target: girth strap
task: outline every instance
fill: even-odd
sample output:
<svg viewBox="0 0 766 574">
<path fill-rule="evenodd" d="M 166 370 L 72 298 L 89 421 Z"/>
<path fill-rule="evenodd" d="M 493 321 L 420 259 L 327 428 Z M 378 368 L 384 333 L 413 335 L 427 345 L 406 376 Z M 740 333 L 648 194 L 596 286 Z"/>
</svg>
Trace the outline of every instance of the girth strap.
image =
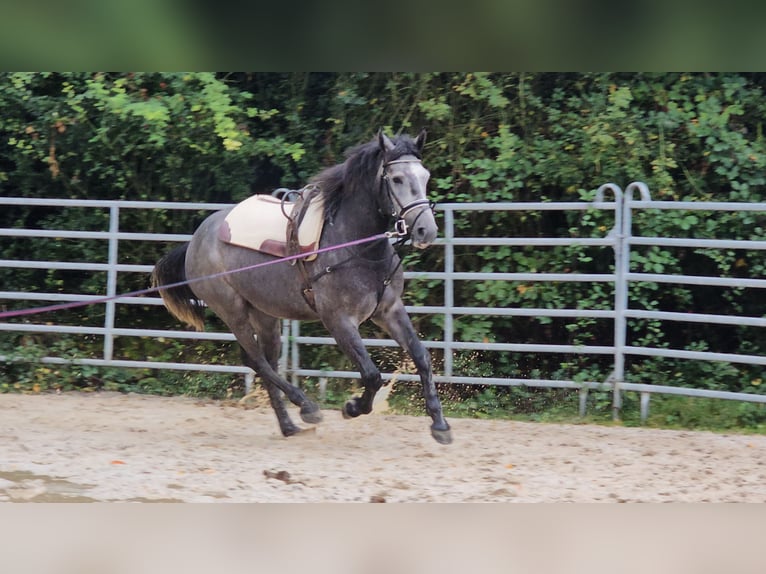
<svg viewBox="0 0 766 574">
<path fill-rule="evenodd" d="M 288 219 L 286 241 L 288 255 L 296 255 L 301 253 L 298 231 L 301 224 L 309 208 L 310 202 L 319 195 L 320 189 L 315 186 L 310 186 L 301 190 L 295 205 Z M 316 307 L 315 298 L 313 290 L 312 279 L 308 272 L 305 262 L 303 258 L 294 259 L 292 264 L 297 267 L 302 277 L 302 285 L 301 292 L 305 300 L 311 309 L 316 312 Z"/>
</svg>

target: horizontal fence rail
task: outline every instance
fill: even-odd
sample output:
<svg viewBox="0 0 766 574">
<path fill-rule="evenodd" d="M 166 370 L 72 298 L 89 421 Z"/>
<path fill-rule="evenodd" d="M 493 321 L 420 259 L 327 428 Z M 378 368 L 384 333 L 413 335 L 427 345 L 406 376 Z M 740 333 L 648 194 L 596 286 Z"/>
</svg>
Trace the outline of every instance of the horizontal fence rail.
<svg viewBox="0 0 766 574">
<path fill-rule="evenodd" d="M 766 365 L 766 356 L 642 347 L 627 344 L 627 319 L 638 319 L 766 327 L 766 318 L 630 309 L 628 298 L 629 285 L 638 282 L 701 285 L 728 288 L 766 288 L 766 280 L 631 272 L 630 265 L 631 248 L 648 246 L 756 250 L 766 250 L 766 240 L 703 239 L 632 236 L 632 214 L 637 210 L 662 210 L 766 212 L 766 205 L 750 203 L 653 201 L 645 184 L 633 183 L 624 190 L 613 184 L 602 185 L 593 202 L 445 203 L 435 208 L 443 213 L 444 235 L 432 248 L 444 249 L 444 266 L 441 270 L 405 272 L 405 279 L 440 281 L 443 285 L 444 305 L 406 307 L 409 314 L 439 315 L 443 321 L 443 340 L 423 342 L 427 348 L 440 350 L 444 360 L 434 379 L 439 383 L 580 389 L 583 415 L 588 389 L 612 390 L 615 415 L 621 408 L 622 390 L 641 393 L 642 418 L 647 417 L 650 394 L 657 393 L 766 403 L 766 396 L 624 381 L 626 356 L 644 356 Z M 128 264 L 119 262 L 120 245 L 130 241 L 183 242 L 190 240 L 190 234 L 120 232 L 120 214 L 126 210 L 179 210 L 207 212 L 231 206 L 227 204 L 11 198 L 0 198 L 0 206 L 99 209 L 108 211 L 108 228 L 102 231 L 0 228 L 0 238 L 72 239 L 107 242 L 105 261 L 8 260 L 0 258 L 0 268 L 99 272 L 106 273 L 105 293 L 53 293 L 0 290 L 0 300 L 35 302 L 88 302 L 106 296 L 117 297 L 117 275 L 128 273 L 150 274 L 154 263 Z M 252 383 L 252 370 L 239 365 L 219 365 L 123 359 L 114 357 L 114 342 L 116 337 L 156 337 L 185 340 L 235 341 L 229 333 L 115 327 L 116 305 L 162 306 L 161 298 L 155 297 L 120 297 L 105 303 L 103 326 L 61 325 L 53 315 L 12 322 L 0 322 L 0 332 L 54 333 L 103 337 L 103 350 L 100 357 L 69 359 L 51 356 L 39 359 L 42 363 L 218 372 L 245 374 L 248 386 Z M 593 317 L 614 322 L 614 341 L 612 345 L 571 345 L 462 341 L 455 340 L 455 318 L 488 316 L 570 318 Z M 606 249 L 614 255 L 614 272 L 593 274 L 552 272 L 541 273 L 459 272 L 455 269 L 455 247 L 535 246 L 550 247 L 575 245 Z M 455 305 L 455 284 L 461 281 L 496 281 L 606 283 L 614 288 L 614 299 L 608 301 L 609 309 L 572 309 L 473 307 Z M 606 381 L 556 380 L 525 378 L 460 376 L 454 372 L 454 352 L 469 350 L 493 352 L 583 354 L 613 357 L 614 371 Z M 614 226 L 597 238 L 455 237 L 455 218 L 468 212 L 557 211 L 585 211 L 589 210 L 609 211 L 614 213 Z M 357 372 L 316 369 L 301 364 L 301 348 L 306 345 L 335 345 L 333 338 L 301 335 L 298 321 L 283 321 L 281 371 L 298 385 L 300 377 L 333 378 L 359 378 Z M 396 347 L 396 342 L 386 339 L 364 339 L 365 344 L 372 347 Z M 418 380 L 412 373 L 383 373 L 384 380 Z M 0 360 L 14 360 L 10 355 Z"/>
</svg>

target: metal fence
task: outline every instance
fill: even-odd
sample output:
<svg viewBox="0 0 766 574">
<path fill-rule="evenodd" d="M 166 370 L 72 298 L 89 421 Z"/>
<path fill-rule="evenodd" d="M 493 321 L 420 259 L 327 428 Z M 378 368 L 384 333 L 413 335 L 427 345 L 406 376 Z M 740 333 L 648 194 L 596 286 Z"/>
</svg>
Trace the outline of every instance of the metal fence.
<svg viewBox="0 0 766 574">
<path fill-rule="evenodd" d="M 428 348 L 441 350 L 443 363 L 434 380 L 443 383 L 524 386 L 578 389 L 580 393 L 580 413 L 584 415 L 589 389 L 612 390 L 615 415 L 620 411 L 623 390 L 639 392 L 642 418 L 647 416 L 651 393 L 659 393 L 766 403 L 766 396 L 625 381 L 625 357 L 631 355 L 766 365 L 765 356 L 644 347 L 627 345 L 627 319 L 643 319 L 766 327 L 766 317 L 749 317 L 630 309 L 628 296 L 629 284 L 637 281 L 744 288 L 766 288 L 766 280 L 639 273 L 630 271 L 630 252 L 632 246 L 661 246 L 756 250 L 766 250 L 766 241 L 753 241 L 633 236 L 631 216 L 638 209 L 766 212 L 766 203 L 739 203 L 653 201 L 645 183 L 631 183 L 624 191 L 614 183 L 601 186 L 593 202 L 446 203 L 436 206 L 443 214 L 443 237 L 431 248 L 444 249 L 444 269 L 437 271 L 405 272 L 405 278 L 432 280 L 443 282 L 444 305 L 408 307 L 410 314 L 440 315 L 443 319 L 443 339 L 424 342 Z M 55 208 L 109 209 L 109 227 L 103 231 L 70 231 L 50 229 L 0 229 L 0 237 L 61 239 L 68 238 L 107 242 L 108 254 L 105 262 L 77 262 L 37 260 L 0 260 L 0 268 L 96 271 L 106 272 L 106 296 L 117 296 L 117 276 L 122 273 L 150 273 L 154 264 L 119 264 L 120 243 L 132 241 L 187 242 L 191 235 L 120 232 L 120 213 L 125 210 L 215 210 L 225 208 L 227 204 L 0 198 L 0 206 L 22 205 Z M 242 366 L 126 360 L 113 357 L 115 337 L 156 337 L 221 341 L 235 341 L 231 333 L 119 328 L 115 326 L 116 305 L 163 305 L 156 297 L 123 297 L 105 303 L 105 319 L 102 327 L 58 325 L 54 314 L 23 322 L 0 322 L 0 331 L 99 335 L 104 339 L 102 356 L 70 360 L 59 357 L 43 357 L 41 362 L 59 364 L 71 362 L 94 366 L 129 367 L 243 373 L 249 387 L 253 372 Z M 578 318 L 585 317 L 608 319 L 614 321 L 614 343 L 608 346 L 496 343 L 455 340 L 454 319 L 458 316 L 509 316 Z M 455 271 L 455 246 L 562 246 L 575 245 L 605 248 L 614 254 L 614 272 L 600 274 L 562 273 L 497 273 L 459 272 Z M 568 309 L 455 306 L 455 282 L 488 280 L 538 282 L 603 282 L 613 285 L 615 295 L 611 309 Z M 564 211 L 606 210 L 614 213 L 614 226 L 600 238 L 456 237 L 455 215 L 473 211 Z M 606 381 L 558 380 L 522 378 L 462 376 L 453 372 L 453 353 L 464 350 L 489 352 L 548 353 L 613 356 L 614 371 Z M 283 321 L 281 371 L 297 383 L 300 377 L 335 378 L 358 378 L 357 372 L 316 369 L 301 364 L 301 348 L 305 345 L 334 345 L 332 338 L 301 335 L 298 321 Z M 19 300 L 31 303 L 97 300 L 105 294 L 55 293 L 0 291 L 0 300 Z M 396 347 L 395 341 L 384 339 L 364 339 L 367 346 Z M 383 379 L 418 380 L 415 374 L 383 373 Z"/>
</svg>

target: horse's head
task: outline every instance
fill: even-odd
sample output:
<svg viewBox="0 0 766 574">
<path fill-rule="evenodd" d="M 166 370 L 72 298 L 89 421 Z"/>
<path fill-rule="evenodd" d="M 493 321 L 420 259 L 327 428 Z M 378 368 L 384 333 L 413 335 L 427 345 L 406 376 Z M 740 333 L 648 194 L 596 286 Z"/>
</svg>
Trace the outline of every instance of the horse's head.
<svg viewBox="0 0 766 574">
<path fill-rule="evenodd" d="M 436 239 L 438 229 L 427 193 L 427 183 L 431 173 L 422 165 L 420 157 L 427 133 L 423 130 L 413 142 L 410 138 L 399 138 L 396 143 L 381 131 L 378 136 L 383 159 L 381 169 L 382 187 L 387 190 L 392 216 L 397 219 L 397 231 L 410 236 L 413 246 L 420 249 L 426 248 Z"/>
</svg>

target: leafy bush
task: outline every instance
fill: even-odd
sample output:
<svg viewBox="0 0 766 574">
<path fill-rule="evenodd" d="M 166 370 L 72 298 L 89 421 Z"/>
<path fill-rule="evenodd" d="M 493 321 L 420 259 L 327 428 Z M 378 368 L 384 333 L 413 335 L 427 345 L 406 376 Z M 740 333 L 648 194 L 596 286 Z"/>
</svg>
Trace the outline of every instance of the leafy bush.
<svg viewBox="0 0 766 574">
<path fill-rule="evenodd" d="M 646 181 L 655 199 L 763 202 L 766 155 L 763 132 L 765 74 L 703 73 L 473 73 L 270 73 L 0 74 L 0 191 L 6 195 L 230 202 L 280 186 L 298 187 L 323 166 L 342 160 L 343 149 L 371 138 L 378 129 L 413 132 L 424 126 L 430 131 L 424 159 L 431 172 L 432 198 L 441 202 L 572 201 L 591 199 L 602 182 Z M 584 318 L 567 320 L 544 318 L 460 317 L 455 321 L 457 340 L 609 345 L 612 341 L 612 321 Z M 455 249 L 457 271 L 610 273 L 613 257 L 606 250 L 583 247 Z M 610 308 L 613 297 L 612 286 L 488 281 L 456 283 L 455 305 L 585 308 Z M 614 223 L 610 212 L 524 212 L 463 214 L 456 221 L 458 236 L 604 237 Z M 456 355 L 456 373 L 604 380 L 612 368 L 608 358 L 471 352 Z M 753 289 L 722 289 L 640 282 L 630 288 L 630 305 L 634 308 L 763 316 L 764 302 Z M 762 329 L 631 320 L 628 344 L 765 353 L 766 337 Z M 646 247 L 634 249 L 630 265 L 635 271 L 763 277 L 765 261 L 752 251 Z M 636 234 L 706 238 L 763 239 L 765 215 L 642 210 L 633 216 Z M 712 366 L 698 362 L 632 357 L 627 364 L 628 380 L 758 392 L 758 369 L 738 365 Z M 103 292 L 104 275 L 27 270 L 0 271 L 6 288 L 51 291 Z M 105 212 L 19 208 L 0 212 L 1 226 L 104 229 Z M 547 391 L 488 389 L 465 388 L 459 389 L 459 403 L 477 412 L 492 400 L 508 409 L 546 408 L 561 396 Z M 0 241 L 0 256 L 103 260 L 104 250 L 84 242 L 37 240 L 28 242 Z M 128 230 L 189 233 L 206 215 L 136 212 L 125 214 L 120 227 Z M 412 281 L 407 287 L 407 304 L 443 304 L 440 282 Z M 121 310 L 118 322 L 135 325 L 174 325 L 171 318 L 149 311 Z M 153 263 L 168 247 L 135 243 L 120 254 L 126 261 Z M 317 347 L 302 350 L 305 363 L 338 367 L 346 364 L 333 349 Z M 407 257 L 408 269 L 441 269 L 444 251 L 436 248 Z M 415 316 L 416 326 L 423 339 L 442 339 L 439 317 Z M 127 357 L 163 354 L 168 344 L 144 342 L 119 349 Z M 235 354 L 207 344 L 190 346 L 192 355 L 236 361 Z M 72 313 L 72 321 L 98 325 L 100 309 Z M 121 276 L 120 290 L 145 287 L 145 276 Z M 62 339 L 79 353 L 93 352 L 99 344 Z M 304 334 L 324 333 L 320 326 L 304 325 Z M 402 362 L 375 354 L 387 366 Z"/>
</svg>

